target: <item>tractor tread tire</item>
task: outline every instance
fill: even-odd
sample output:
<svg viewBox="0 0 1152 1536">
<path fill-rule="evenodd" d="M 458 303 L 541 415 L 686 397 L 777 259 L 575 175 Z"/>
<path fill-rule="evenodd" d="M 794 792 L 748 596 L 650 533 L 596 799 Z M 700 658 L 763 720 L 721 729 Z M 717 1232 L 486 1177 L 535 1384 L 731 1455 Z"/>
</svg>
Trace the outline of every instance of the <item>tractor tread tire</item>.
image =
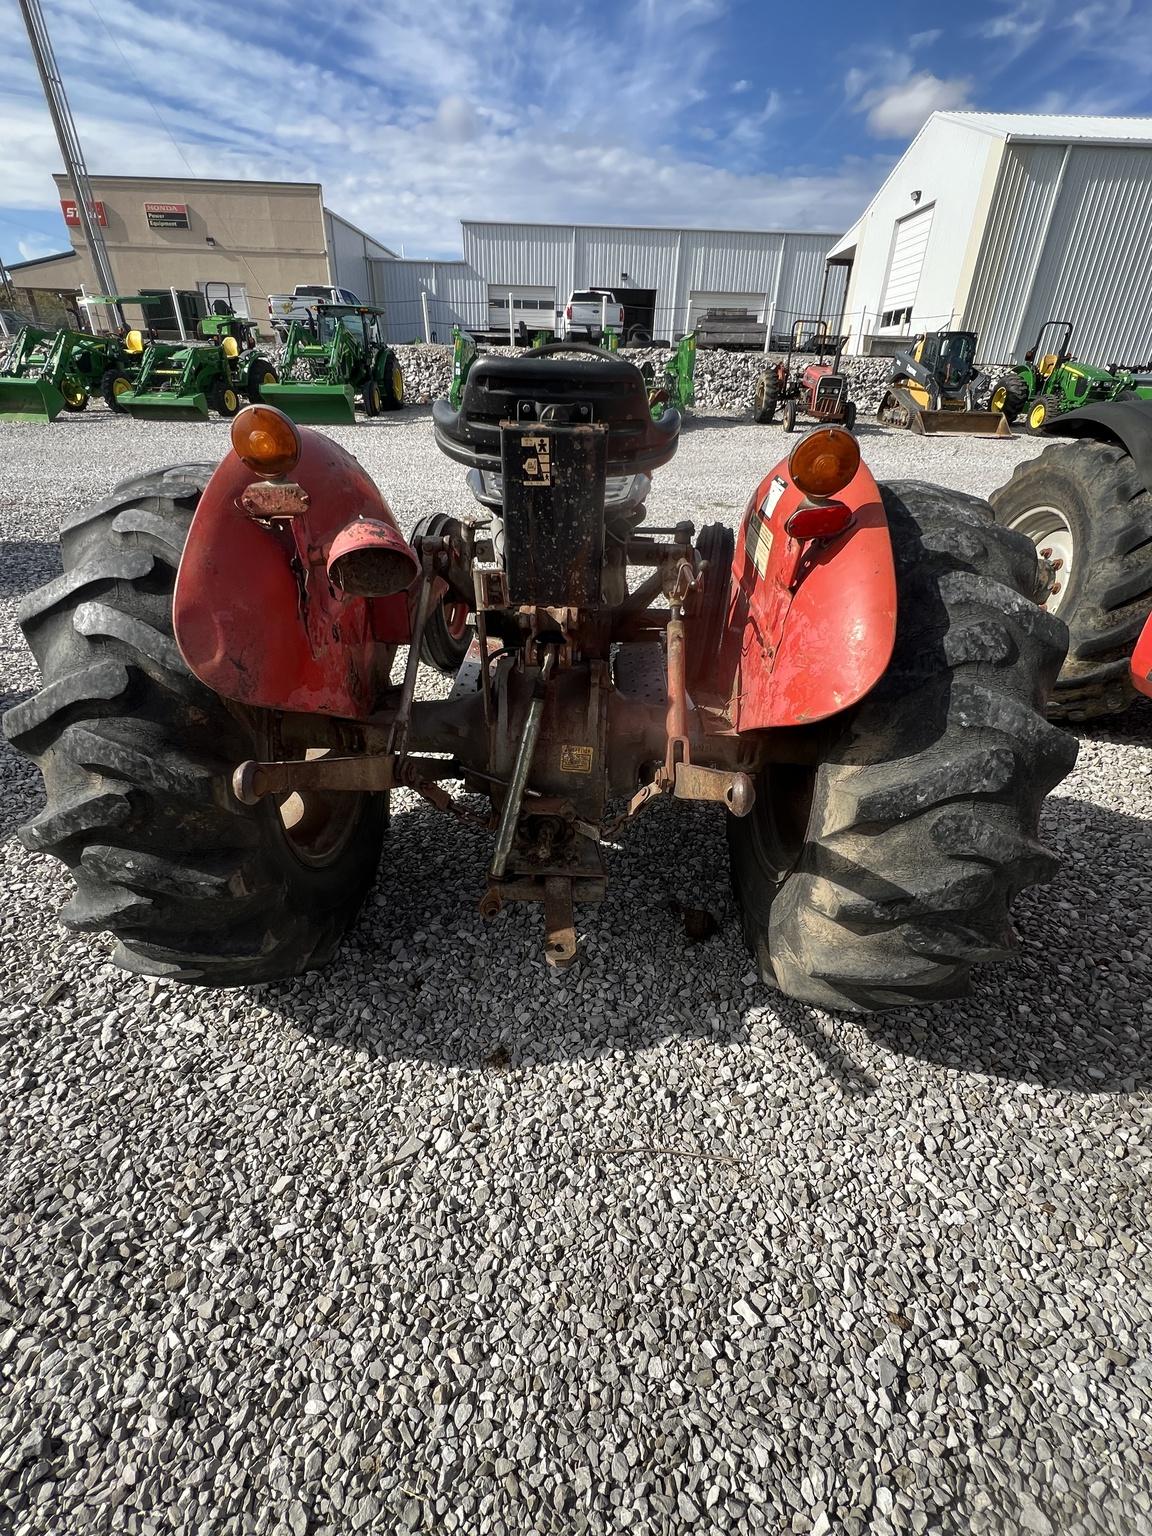
<svg viewBox="0 0 1152 1536">
<path fill-rule="evenodd" d="M 754 406 L 754 418 L 757 424 L 767 425 L 773 422 L 778 403 L 779 394 L 777 381 L 773 375 L 761 376 L 757 382 Z"/>
<path fill-rule="evenodd" d="M 765 980 L 808 1004 L 841 1011 L 863 1011 L 930 1002 L 967 993 L 972 965 L 1008 958 L 1015 945 L 1008 908 L 1022 887 L 1051 879 L 1058 862 L 1036 839 L 1042 798 L 1074 765 L 1076 741 L 1043 719 L 1043 704 L 1064 652 L 1065 626 L 1032 601 L 1036 559 L 1030 541 L 995 524 L 985 501 L 914 481 L 881 486 L 896 564 L 898 607 L 896 644 L 886 673 L 867 696 L 836 723 L 811 783 L 811 809 L 790 871 L 771 873 L 761 852 L 759 824 L 728 820 L 733 877 L 749 945 Z M 751 816 L 767 819 L 772 767 Z"/>
<path fill-rule="evenodd" d="M 1009 425 L 1016 420 L 1029 401 L 1030 391 L 1027 382 L 1017 373 L 1011 372 L 1004 375 L 994 387 L 992 392 L 993 396 L 999 388 L 1003 388 L 1007 396 L 1001 411 Z"/>
<path fill-rule="evenodd" d="M 196 505 L 212 466 L 186 464 L 126 480 L 109 496 L 68 519 L 61 539 L 65 574 L 24 600 L 19 619 L 43 678 L 41 690 L 5 715 L 5 735 L 42 770 L 48 803 L 19 834 L 27 849 L 59 858 L 72 872 L 76 891 L 60 915 L 67 927 L 83 932 L 111 931 L 118 941 L 114 959 L 128 970 L 218 987 L 279 980 L 329 960 L 374 879 L 387 807 L 383 796 L 365 796 L 351 835 L 323 867 L 305 865 L 290 849 L 271 801 L 244 807 L 230 794 L 229 775 L 236 762 L 253 755 L 253 729 L 189 672 L 172 635 L 172 600 L 176 573 Z"/>
<path fill-rule="evenodd" d="M 455 678 L 469 650 L 474 631 L 469 625 L 461 636 L 453 636 L 449 628 L 443 600 L 431 608 L 421 638 L 419 652 L 421 661 L 446 677 Z M 418 522 L 413 531 L 413 539 L 442 537 L 454 528 L 459 529 L 458 521 L 446 514 L 431 514 Z"/>
<path fill-rule="evenodd" d="M 1018 468 L 1008 482 L 990 497 L 997 520 L 1006 524 L 1034 505 L 1056 504 L 1072 526 L 1076 555 L 1071 582 L 1059 614 L 1069 627 L 1069 650 L 1048 705 L 1049 718 L 1076 723 L 1123 712 L 1137 697 L 1129 678 L 1129 661 L 1136 641 L 1152 609 L 1152 489 L 1144 487 L 1126 450 L 1115 444 L 1082 439 L 1054 444 Z"/>
</svg>

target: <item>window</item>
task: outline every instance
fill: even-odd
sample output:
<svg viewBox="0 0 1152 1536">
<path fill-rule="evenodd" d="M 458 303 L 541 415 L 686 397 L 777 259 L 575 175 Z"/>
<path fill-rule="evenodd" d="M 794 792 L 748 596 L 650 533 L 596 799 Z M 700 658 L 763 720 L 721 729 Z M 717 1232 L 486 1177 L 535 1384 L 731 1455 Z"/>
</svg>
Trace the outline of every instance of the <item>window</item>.
<svg viewBox="0 0 1152 1536">
<path fill-rule="evenodd" d="M 881 317 L 881 326 L 888 327 L 903 324 L 910 323 L 912 314 L 912 306 L 907 306 L 902 308 L 885 311 Z"/>
</svg>

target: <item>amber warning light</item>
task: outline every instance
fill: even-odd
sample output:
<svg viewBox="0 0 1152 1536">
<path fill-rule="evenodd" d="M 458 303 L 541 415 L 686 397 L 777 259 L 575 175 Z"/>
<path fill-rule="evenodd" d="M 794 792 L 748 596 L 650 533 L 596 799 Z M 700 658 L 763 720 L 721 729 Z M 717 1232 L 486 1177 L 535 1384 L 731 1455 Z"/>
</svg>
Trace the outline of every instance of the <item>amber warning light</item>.
<svg viewBox="0 0 1152 1536">
<path fill-rule="evenodd" d="M 818 500 L 828 500 L 848 485 L 858 470 L 861 456 L 859 446 L 852 433 L 843 428 L 832 426 L 811 431 L 793 448 L 788 461 L 788 472 L 795 485 L 809 497 Z"/>
<path fill-rule="evenodd" d="M 263 478 L 282 478 L 296 468 L 302 447 L 299 433 L 294 423 L 280 410 L 266 405 L 250 405 L 234 418 L 231 429 L 232 446 L 237 455 L 254 473 Z"/>
</svg>

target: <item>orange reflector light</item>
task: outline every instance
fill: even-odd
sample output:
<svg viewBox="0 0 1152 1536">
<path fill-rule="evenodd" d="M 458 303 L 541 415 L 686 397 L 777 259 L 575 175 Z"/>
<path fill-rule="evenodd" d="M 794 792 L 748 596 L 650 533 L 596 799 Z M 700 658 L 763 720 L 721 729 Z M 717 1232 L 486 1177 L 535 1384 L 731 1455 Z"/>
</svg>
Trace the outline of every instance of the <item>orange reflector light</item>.
<svg viewBox="0 0 1152 1536">
<path fill-rule="evenodd" d="M 296 425 L 282 411 L 267 405 L 250 405 L 234 418 L 231 429 L 232 446 L 239 458 L 255 473 L 264 478 L 280 478 L 290 473 L 299 461 L 302 445 Z"/>
<path fill-rule="evenodd" d="M 852 433 L 840 427 L 832 426 L 812 430 L 793 449 L 788 461 L 788 472 L 796 486 L 808 496 L 819 499 L 830 498 L 845 487 L 856 474 L 861 458 L 859 446 Z"/>
<path fill-rule="evenodd" d="M 854 513 L 842 503 L 826 502 L 818 505 L 802 507 L 790 515 L 785 524 L 785 531 L 792 537 L 799 540 L 821 539 L 828 540 L 837 537 L 848 529 L 854 521 Z"/>
</svg>

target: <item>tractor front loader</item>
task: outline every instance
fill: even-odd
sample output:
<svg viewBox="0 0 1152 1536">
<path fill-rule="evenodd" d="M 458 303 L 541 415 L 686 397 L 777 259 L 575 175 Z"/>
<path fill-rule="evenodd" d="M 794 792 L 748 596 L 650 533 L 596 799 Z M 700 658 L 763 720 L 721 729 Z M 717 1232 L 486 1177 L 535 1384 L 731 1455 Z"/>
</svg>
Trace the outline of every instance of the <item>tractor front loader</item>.
<svg viewBox="0 0 1152 1536">
<path fill-rule="evenodd" d="M 896 353 L 876 418 L 883 424 L 904 427 L 923 435 L 972 435 L 1011 438 L 1013 433 L 1001 410 L 982 410 L 978 403 L 987 377 L 975 368 L 976 333 L 968 331 L 941 331 L 918 336 L 911 350 Z"/>
<path fill-rule="evenodd" d="M 665 361 L 658 374 L 651 363 L 644 363 L 642 371 L 647 382 L 650 407 L 654 418 L 658 419 L 664 410 L 670 407 L 683 413 L 695 404 L 695 369 L 697 354 L 697 338 L 694 331 L 684 335 Z"/>
<path fill-rule="evenodd" d="M 63 411 L 78 412 L 85 410 L 93 393 L 99 394 L 106 376 L 127 366 L 122 342 L 114 336 L 98 336 L 66 329 L 50 332 L 28 325 L 17 335 L 5 365 L 6 371 L 0 379 L 0 418 L 46 423 L 55 420 Z"/>
<path fill-rule="evenodd" d="M 747 940 L 764 981 L 818 1006 L 856 1010 L 925 1003 L 966 991 L 973 966 L 1011 955 L 1010 903 L 1021 887 L 1050 878 L 1057 862 L 1036 838 L 1042 797 L 1072 767 L 1076 743 L 1039 715 L 1064 653 L 1065 627 L 1038 604 L 1036 552 L 1027 538 L 996 526 L 983 500 L 917 482 L 877 485 L 843 427 L 813 430 L 755 486 L 738 526 L 646 523 L 651 476 L 676 453 L 681 414 L 669 407 L 654 419 L 641 373 L 621 357 L 570 345 L 474 360 L 459 397 L 433 406 L 435 442 L 464 469 L 478 505 L 471 515 L 427 517 L 407 539 L 367 472 L 334 442 L 265 405 L 246 409 L 232 425 L 232 449 L 215 470 L 193 464 L 135 477 L 63 525 L 64 575 L 24 602 L 20 621 L 43 674 L 42 690 L 7 713 L 6 733 L 42 767 L 48 804 L 21 833 L 27 847 L 63 859 L 76 880 L 65 923 L 116 934 L 118 962 L 132 970 L 221 987 L 287 976 L 326 963 L 378 875 L 391 791 L 404 786 L 443 813 L 446 838 L 463 818 L 489 829 L 488 877 L 474 894 L 498 944 L 500 910 L 527 901 L 543 912 L 544 960 L 561 969 L 578 957 L 577 911 L 604 898 L 614 845 L 637 816 L 672 816 L 679 801 L 707 801 L 727 825 L 733 882 Z M 447 698 L 416 698 L 421 657 L 455 676 Z M 394 890 L 392 922 L 404 924 L 403 890 Z"/>
<path fill-rule="evenodd" d="M 256 328 L 252 322 L 236 316 L 221 303 L 218 312 L 199 320 L 200 343 L 169 343 L 154 341 L 147 344 L 133 388 L 118 393 L 116 408 L 135 418 L 162 420 L 208 420 L 210 411 L 225 418 L 235 416 L 244 398 L 257 404 L 278 377 L 275 365 L 256 347 Z M 129 333 L 129 344 L 138 343 L 139 333 Z"/>
<path fill-rule="evenodd" d="M 383 340 L 380 325 L 381 311 L 361 306 L 320 304 L 307 321 L 295 321 L 289 326 L 278 383 L 264 391 L 264 398 L 297 422 L 311 424 L 354 424 L 357 400 L 369 418 L 403 406 L 403 374 L 394 352 Z"/>
</svg>

